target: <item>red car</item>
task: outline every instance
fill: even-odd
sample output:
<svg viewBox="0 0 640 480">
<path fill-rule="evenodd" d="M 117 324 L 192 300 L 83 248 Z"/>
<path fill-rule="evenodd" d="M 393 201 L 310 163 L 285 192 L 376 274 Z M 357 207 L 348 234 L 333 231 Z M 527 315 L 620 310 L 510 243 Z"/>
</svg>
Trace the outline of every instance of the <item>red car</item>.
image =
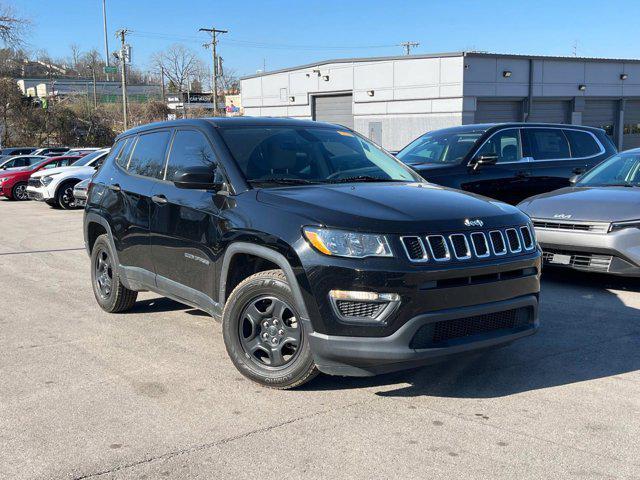
<svg viewBox="0 0 640 480">
<path fill-rule="evenodd" d="M 82 157 L 77 155 L 72 156 L 62 156 L 47 158 L 39 162 L 29 166 L 10 169 L 0 171 L 0 197 L 4 196 L 12 200 L 28 200 L 26 189 L 29 178 L 34 172 L 44 169 L 48 169 L 69 166 Z"/>
</svg>

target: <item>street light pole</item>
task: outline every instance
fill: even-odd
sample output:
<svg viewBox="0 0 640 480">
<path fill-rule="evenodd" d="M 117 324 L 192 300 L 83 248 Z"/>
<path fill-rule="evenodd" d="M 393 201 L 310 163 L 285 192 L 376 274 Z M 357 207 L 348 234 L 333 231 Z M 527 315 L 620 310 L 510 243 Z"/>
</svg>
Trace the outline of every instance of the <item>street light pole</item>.
<svg viewBox="0 0 640 480">
<path fill-rule="evenodd" d="M 121 44 L 120 54 L 119 57 L 121 65 L 121 78 L 122 90 L 123 112 L 123 125 L 125 132 L 128 128 L 127 100 L 126 83 L 126 59 L 125 55 L 126 45 L 126 35 L 129 31 L 126 29 L 122 29 L 117 32 L 117 34 L 120 38 Z"/>
</svg>

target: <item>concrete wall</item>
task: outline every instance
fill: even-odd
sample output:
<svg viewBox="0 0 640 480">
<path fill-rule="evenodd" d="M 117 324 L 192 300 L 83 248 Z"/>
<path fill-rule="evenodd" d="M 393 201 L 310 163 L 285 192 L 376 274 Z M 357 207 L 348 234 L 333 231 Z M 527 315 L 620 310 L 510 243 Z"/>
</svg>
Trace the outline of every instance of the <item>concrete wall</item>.
<svg viewBox="0 0 640 480">
<path fill-rule="evenodd" d="M 430 58 L 397 58 L 388 60 L 339 62 L 248 78 L 240 81 L 245 115 L 262 116 L 284 116 L 311 119 L 311 99 L 313 95 L 345 92 L 353 93 L 353 109 L 355 130 L 365 135 L 369 134 L 370 123 L 382 123 L 382 145 L 390 149 L 398 149 L 425 131 L 460 124 L 463 99 L 463 56 L 446 56 Z M 373 91 L 373 97 L 367 92 Z"/>
</svg>

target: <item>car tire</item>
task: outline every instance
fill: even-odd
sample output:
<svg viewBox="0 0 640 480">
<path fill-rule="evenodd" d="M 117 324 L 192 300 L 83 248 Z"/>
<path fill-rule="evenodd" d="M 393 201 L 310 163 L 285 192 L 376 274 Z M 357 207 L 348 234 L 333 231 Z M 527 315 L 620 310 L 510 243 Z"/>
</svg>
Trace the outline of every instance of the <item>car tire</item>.
<svg viewBox="0 0 640 480">
<path fill-rule="evenodd" d="M 110 313 L 118 313 L 130 310 L 134 305 L 137 298 L 138 292 L 127 289 L 120 280 L 115 256 L 110 243 L 106 234 L 98 236 L 91 251 L 91 274 L 92 286 L 95 298 L 102 309 Z"/>
<path fill-rule="evenodd" d="M 304 329 L 298 313 L 299 309 L 285 275 L 281 270 L 270 270 L 257 273 L 243 280 L 233 291 L 226 301 L 223 313 L 223 337 L 228 354 L 236 367 L 245 377 L 264 386 L 277 389 L 290 389 L 301 385 L 313 379 L 318 373 Z"/>
<path fill-rule="evenodd" d="M 57 205 L 61 208 L 67 210 L 76 208 L 75 205 L 75 200 L 73 194 L 73 189 L 76 183 L 79 183 L 75 181 L 68 181 L 61 184 L 58 188 L 56 194 L 55 200 Z"/>
<path fill-rule="evenodd" d="M 25 182 L 17 182 L 13 187 L 11 192 L 13 200 L 22 201 L 28 200 L 28 197 L 26 189 L 28 184 Z"/>
<path fill-rule="evenodd" d="M 55 209 L 59 209 L 60 208 L 58 203 L 57 203 L 55 199 L 47 199 L 49 200 L 45 200 L 45 203 L 51 207 Z"/>
</svg>

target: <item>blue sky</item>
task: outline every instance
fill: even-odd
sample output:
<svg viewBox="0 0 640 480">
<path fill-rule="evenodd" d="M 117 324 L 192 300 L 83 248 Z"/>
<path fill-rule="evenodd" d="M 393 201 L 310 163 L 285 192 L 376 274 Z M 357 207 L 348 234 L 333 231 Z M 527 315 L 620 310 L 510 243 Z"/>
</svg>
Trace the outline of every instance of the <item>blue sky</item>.
<svg viewBox="0 0 640 480">
<path fill-rule="evenodd" d="M 210 53 L 201 47 L 207 37 L 197 31 L 199 27 L 212 25 L 231 31 L 220 41 L 220 52 L 227 66 L 242 74 L 250 74 L 262 68 L 263 60 L 269 70 L 338 57 L 398 55 L 403 51 L 396 44 L 408 40 L 421 42 L 415 53 L 430 53 L 473 49 L 493 52 L 556 55 L 570 55 L 577 40 L 577 55 L 628 58 L 640 58 L 640 32 L 636 24 L 640 16 L 640 0 L 556 0 L 512 1 L 494 0 L 474 1 L 452 0 L 394 0 L 321 0 L 243 0 L 229 1 L 199 0 L 176 1 L 162 0 L 107 0 L 110 49 L 116 48 L 115 30 L 123 26 L 135 32 L 130 38 L 136 65 L 144 67 L 150 55 L 174 43 L 182 43 L 196 50 L 209 65 Z M 102 0 L 4 0 L 34 23 L 28 42 L 31 49 L 46 48 L 53 57 L 69 55 L 69 44 L 76 43 L 86 50 L 94 46 L 103 52 Z"/>
</svg>

